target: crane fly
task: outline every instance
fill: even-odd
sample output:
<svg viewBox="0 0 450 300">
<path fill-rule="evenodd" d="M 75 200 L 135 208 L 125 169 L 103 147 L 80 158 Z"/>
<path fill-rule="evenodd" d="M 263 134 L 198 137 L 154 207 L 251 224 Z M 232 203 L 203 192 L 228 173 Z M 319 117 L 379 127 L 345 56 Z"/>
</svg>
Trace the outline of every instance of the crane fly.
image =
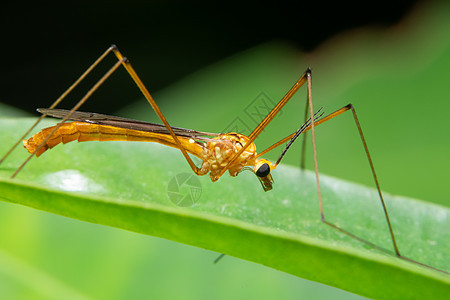
<svg viewBox="0 0 450 300">
<path fill-rule="evenodd" d="M 321 222 L 371 247 L 413 263 L 448 274 L 447 272 L 408 258 L 400 254 L 387 210 L 365 139 L 354 106 L 349 104 L 326 116 L 319 110 L 314 113 L 311 90 L 311 71 L 309 67 L 268 114 L 248 136 L 234 132 L 218 134 L 170 126 L 157 104 L 137 74 L 127 58 L 123 56 L 116 46 L 112 45 L 48 108 L 37 109 L 43 114 L 35 123 L 1 159 L 0 163 L 22 142 L 30 155 L 14 173 L 12 179 L 19 173 L 33 156 L 39 156 L 60 143 L 75 141 L 132 141 L 155 142 L 179 149 L 196 175 L 210 174 L 211 181 L 216 182 L 228 169 L 230 176 L 236 176 L 245 169 L 250 169 L 260 181 L 265 192 L 270 191 L 273 187 L 274 181 L 271 174 L 276 168 L 290 147 L 302 133 L 304 137 L 307 131 L 311 131 L 315 173 Z M 319 177 L 315 135 L 315 127 L 347 111 L 351 111 L 364 148 L 388 227 L 394 252 L 381 247 L 354 234 L 328 221 L 324 214 Z M 163 124 L 158 124 L 95 113 L 77 111 L 92 95 L 120 66 L 124 67 L 160 119 Z M 299 129 L 257 154 L 254 141 L 298 90 L 306 83 L 307 97 L 304 121 Z M 56 109 L 57 105 L 109 54 L 113 53 L 118 60 L 71 110 Z M 60 123 L 52 127 L 46 128 L 27 139 L 24 139 L 45 116 L 49 116 L 61 119 Z M 275 163 L 260 157 L 265 154 L 284 144 L 284 149 Z M 202 160 L 201 167 L 196 166 L 189 154 L 196 156 Z M 302 167 L 304 159 L 305 138 L 303 138 Z"/>
<path fill-rule="evenodd" d="M 44 129 L 22 143 L 29 153 L 34 153 L 38 157 L 48 150 L 61 143 L 66 143 L 77 140 L 78 142 L 91 141 L 131 141 L 154 142 L 177 148 L 179 148 L 164 125 L 95 113 L 90 113 L 74 111 L 68 119 L 76 122 L 62 123 L 52 135 L 51 133 L 58 125 Z M 222 170 L 231 160 L 234 154 L 244 147 L 248 140 L 247 136 L 233 132 L 224 134 L 210 133 L 176 127 L 170 127 L 186 152 L 199 158 L 203 161 L 201 167 L 193 170 L 198 176 L 209 174 L 212 181 L 217 181 L 222 174 Z M 253 170 L 265 191 L 271 190 L 273 181 L 270 171 L 276 168 L 279 162 L 275 164 L 256 155 L 256 149 L 254 144 L 245 149 L 242 153 L 227 169 L 231 176 L 236 176 L 245 169 Z M 71 112 L 67 110 L 39 108 L 39 112 L 45 115 L 62 119 Z M 300 128 L 299 133 L 308 130 L 311 125 L 310 119 Z M 315 119 L 319 118 L 316 113 Z M 50 139 L 46 140 L 49 135 Z"/>
</svg>

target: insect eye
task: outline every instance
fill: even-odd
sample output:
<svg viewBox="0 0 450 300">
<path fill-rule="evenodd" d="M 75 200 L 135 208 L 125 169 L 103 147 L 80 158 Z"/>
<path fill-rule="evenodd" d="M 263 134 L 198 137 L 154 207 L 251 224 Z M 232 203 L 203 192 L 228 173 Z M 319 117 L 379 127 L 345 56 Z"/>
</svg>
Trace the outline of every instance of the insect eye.
<svg viewBox="0 0 450 300">
<path fill-rule="evenodd" d="M 268 164 L 267 163 L 263 163 L 258 169 L 255 173 L 258 177 L 266 177 L 270 172 L 270 168 Z"/>
</svg>

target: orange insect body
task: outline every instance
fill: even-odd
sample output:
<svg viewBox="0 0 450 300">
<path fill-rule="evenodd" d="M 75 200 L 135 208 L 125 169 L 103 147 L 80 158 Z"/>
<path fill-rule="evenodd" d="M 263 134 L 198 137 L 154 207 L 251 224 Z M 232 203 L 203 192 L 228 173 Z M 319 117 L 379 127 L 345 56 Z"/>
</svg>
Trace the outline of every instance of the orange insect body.
<svg viewBox="0 0 450 300">
<path fill-rule="evenodd" d="M 179 148 L 170 135 L 166 134 L 127 129 L 104 125 L 94 124 L 83 122 L 71 122 L 69 123 L 63 123 L 56 131 L 36 153 L 36 156 L 40 156 L 47 150 L 52 148 L 61 143 L 63 144 L 74 141 L 82 142 L 87 141 L 130 141 L 155 142 L 176 148 Z M 192 154 L 203 160 L 202 165 L 198 172 L 198 175 L 207 175 L 210 171 L 210 178 L 214 182 L 220 178 L 221 172 L 227 165 L 236 153 L 239 152 L 249 139 L 247 136 L 235 133 L 220 134 L 207 143 L 199 143 L 190 138 L 184 137 L 177 137 L 188 153 Z M 258 159 L 256 153 L 256 146 L 252 142 L 228 168 L 230 175 L 235 176 L 246 167 L 250 167 L 253 169 L 267 162 L 272 170 L 274 168 L 271 163 L 264 159 Z M 52 132 L 56 126 L 45 128 L 27 140 L 23 140 L 24 147 L 28 150 L 29 153 L 33 153 L 37 148 Z M 271 186 L 272 178 L 271 176 L 262 181 L 263 186 Z"/>
<path fill-rule="evenodd" d="M 177 146 L 170 135 L 119 128 L 111 126 L 86 123 L 87 122 L 71 122 L 69 123 L 64 123 L 50 138 L 42 148 L 37 151 L 36 156 L 39 156 L 47 150 L 61 143 L 65 144 L 76 140 L 80 142 L 89 141 L 135 141 L 156 142 L 173 147 Z M 42 130 L 27 140 L 23 140 L 24 147 L 31 153 L 37 148 L 54 129 L 56 125 Z M 180 138 L 180 140 L 189 153 L 196 155 L 202 151 L 203 147 L 197 143 L 190 143 L 188 138 Z"/>
<path fill-rule="evenodd" d="M 217 181 L 220 177 L 221 170 L 226 167 L 229 162 L 235 154 L 240 151 L 242 147 L 246 144 L 249 139 L 247 136 L 236 133 L 228 133 L 226 134 L 222 134 L 213 139 L 218 141 L 212 141 L 207 143 L 202 154 L 203 163 L 200 171 L 202 176 L 203 175 L 210 171 L 210 175 L 212 182 Z M 251 143 L 230 166 L 228 169 L 231 176 L 237 176 L 240 171 L 245 167 L 250 167 L 254 168 L 262 159 L 256 159 L 256 147 L 254 143 Z"/>
<path fill-rule="evenodd" d="M 205 169 L 210 171 L 211 180 L 214 181 L 218 180 L 220 176 L 218 176 L 221 170 L 226 167 L 226 166 L 233 156 L 245 145 L 248 140 L 248 137 L 244 135 L 235 133 L 229 133 L 223 134 L 214 139 L 218 141 L 208 142 L 203 153 L 203 162 L 201 170 Z M 253 166 L 252 160 L 256 153 L 256 148 L 253 142 L 245 150 L 233 163 L 228 169 L 231 176 L 236 176 L 249 162 Z"/>
</svg>

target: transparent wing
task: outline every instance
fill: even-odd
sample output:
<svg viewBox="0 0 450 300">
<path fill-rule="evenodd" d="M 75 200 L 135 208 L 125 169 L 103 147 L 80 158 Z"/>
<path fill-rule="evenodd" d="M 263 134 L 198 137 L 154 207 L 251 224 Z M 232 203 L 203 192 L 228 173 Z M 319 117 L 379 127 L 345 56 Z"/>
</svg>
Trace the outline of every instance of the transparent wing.
<svg viewBox="0 0 450 300">
<path fill-rule="evenodd" d="M 75 111 L 70 117 L 69 120 L 116 127 L 120 128 L 164 134 L 170 134 L 166 127 L 164 125 L 160 124 L 142 121 L 119 117 L 95 113 Z M 199 131 L 175 127 L 171 127 L 176 135 L 203 141 L 209 141 L 212 139 L 202 136 L 217 136 L 220 134 Z M 36 110 L 43 114 L 56 118 L 62 119 L 71 111 L 62 109 L 54 109 L 40 108 Z"/>
</svg>

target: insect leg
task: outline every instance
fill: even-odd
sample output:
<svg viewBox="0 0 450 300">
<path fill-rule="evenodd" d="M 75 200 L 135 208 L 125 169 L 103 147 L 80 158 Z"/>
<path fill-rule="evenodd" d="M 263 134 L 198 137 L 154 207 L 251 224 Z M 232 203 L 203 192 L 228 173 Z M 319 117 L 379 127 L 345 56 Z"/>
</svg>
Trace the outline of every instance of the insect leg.
<svg viewBox="0 0 450 300">
<path fill-rule="evenodd" d="M 112 51 L 112 47 L 110 47 L 79 77 L 76 81 L 53 102 L 49 108 L 52 109 L 56 107 L 79 83 L 84 80 L 89 73 Z M 22 141 L 47 115 L 43 114 L 37 120 L 17 141 L 0 160 L 0 164 L 5 160 Z"/>
<path fill-rule="evenodd" d="M 52 131 L 41 143 L 29 156 L 22 164 L 14 173 L 10 178 L 14 178 L 25 166 L 31 159 L 47 142 L 52 136 L 62 125 L 66 120 L 70 119 L 70 116 L 84 104 L 99 87 L 117 70 L 126 58 L 123 58 L 114 65 L 111 69 L 106 72 L 103 76 L 85 95 L 69 112 L 61 121 L 61 122 L 56 125 Z"/>
<path fill-rule="evenodd" d="M 152 107 L 155 112 L 161 120 L 167 129 L 180 150 L 190 166 L 195 173 L 199 175 L 201 169 L 197 167 L 190 157 L 170 125 L 161 111 L 153 98 L 146 87 L 141 80 L 132 66 L 130 62 L 126 58 L 124 61 L 123 59 L 124 57 L 116 46 L 112 46 L 114 53 L 119 60 L 123 60 L 123 64 L 124 67 L 130 76 L 136 84 L 146 99 Z"/>
</svg>

